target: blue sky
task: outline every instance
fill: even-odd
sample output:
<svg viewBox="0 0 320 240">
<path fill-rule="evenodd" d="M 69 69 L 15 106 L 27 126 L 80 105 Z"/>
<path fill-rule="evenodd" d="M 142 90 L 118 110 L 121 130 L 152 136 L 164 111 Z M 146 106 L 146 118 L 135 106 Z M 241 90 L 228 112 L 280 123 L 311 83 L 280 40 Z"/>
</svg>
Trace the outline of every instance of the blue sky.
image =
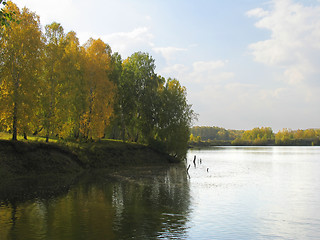
<svg viewBox="0 0 320 240">
<path fill-rule="evenodd" d="M 157 68 L 156 72 L 165 77 L 176 77 L 187 89 L 189 103 L 193 105 L 193 109 L 200 115 L 195 125 L 219 126 L 231 129 L 251 129 L 255 127 L 270 126 L 276 131 L 283 128 L 301 129 L 320 128 L 320 0 L 314 0 L 172 0 L 121 0 L 113 1 L 93 0 L 89 1 L 77 0 L 15 0 L 19 7 L 26 6 L 39 15 L 43 26 L 54 21 L 61 23 L 66 32 L 74 29 L 83 44 L 89 37 L 100 38 L 110 45 L 113 51 L 121 54 L 123 59 L 138 51 L 148 52 L 155 60 Z"/>
</svg>

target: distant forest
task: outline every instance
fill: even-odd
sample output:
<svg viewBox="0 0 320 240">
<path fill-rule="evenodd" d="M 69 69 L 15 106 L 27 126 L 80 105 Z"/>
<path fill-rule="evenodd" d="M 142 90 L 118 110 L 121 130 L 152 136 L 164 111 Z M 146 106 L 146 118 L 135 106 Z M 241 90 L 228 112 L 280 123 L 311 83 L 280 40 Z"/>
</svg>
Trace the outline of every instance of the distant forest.
<svg viewBox="0 0 320 240">
<path fill-rule="evenodd" d="M 228 130 L 224 128 L 212 126 L 212 127 L 205 126 L 201 127 L 197 126 L 192 128 L 191 127 L 190 143 L 196 145 L 298 145 L 311 146 L 320 145 L 320 129 L 293 130 L 289 129 L 285 129 L 281 130 L 276 133 L 269 127 L 255 128 L 251 130 Z"/>
</svg>

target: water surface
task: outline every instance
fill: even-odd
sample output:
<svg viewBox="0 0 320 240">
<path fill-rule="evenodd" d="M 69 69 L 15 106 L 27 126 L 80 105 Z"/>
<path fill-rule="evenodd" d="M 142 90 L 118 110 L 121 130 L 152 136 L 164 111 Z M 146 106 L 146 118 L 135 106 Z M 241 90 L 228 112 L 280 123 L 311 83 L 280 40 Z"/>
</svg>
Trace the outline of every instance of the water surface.
<svg viewBox="0 0 320 240">
<path fill-rule="evenodd" d="M 115 172 L 97 171 L 91 172 L 74 179 L 48 179 L 21 181 L 17 180 L 5 187 L 0 187 L 0 239 L 320 239 L 320 147 L 222 147 L 199 150 L 189 150 L 186 165 L 173 165 L 166 167 L 140 167 L 120 169 Z M 186 167 L 191 164 L 187 175 Z M 194 165 L 194 155 L 196 160 Z"/>
<path fill-rule="evenodd" d="M 193 156 L 197 155 L 196 167 L 190 167 L 190 177 L 191 213 L 189 223 L 191 227 L 189 234 L 190 240 L 199 237 L 203 239 L 320 239 L 320 147 L 225 147 L 202 150 L 191 150 L 188 155 L 189 163 L 193 165 Z"/>
</svg>

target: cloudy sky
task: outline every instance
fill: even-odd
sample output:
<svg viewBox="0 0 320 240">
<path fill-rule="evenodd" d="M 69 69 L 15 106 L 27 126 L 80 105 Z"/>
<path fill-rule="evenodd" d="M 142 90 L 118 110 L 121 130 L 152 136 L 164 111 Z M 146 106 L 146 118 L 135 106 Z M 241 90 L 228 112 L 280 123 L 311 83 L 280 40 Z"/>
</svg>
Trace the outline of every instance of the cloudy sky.
<svg viewBox="0 0 320 240">
<path fill-rule="evenodd" d="M 148 52 L 155 59 L 157 73 L 165 77 L 176 77 L 187 89 L 189 103 L 193 105 L 193 109 L 200 115 L 195 125 L 218 126 L 230 129 L 251 129 L 255 127 L 270 126 L 276 131 L 283 128 L 302 129 L 320 127 L 320 0 L 165 0 L 44 0 L 12 0 L 20 7 L 26 6 L 39 15 L 43 26 L 54 21 L 61 23 L 66 32 L 72 30 L 76 32 L 81 42 L 85 43 L 89 37 L 100 38 L 110 45 L 113 51 L 121 54 L 123 59 L 138 51 Z"/>
</svg>

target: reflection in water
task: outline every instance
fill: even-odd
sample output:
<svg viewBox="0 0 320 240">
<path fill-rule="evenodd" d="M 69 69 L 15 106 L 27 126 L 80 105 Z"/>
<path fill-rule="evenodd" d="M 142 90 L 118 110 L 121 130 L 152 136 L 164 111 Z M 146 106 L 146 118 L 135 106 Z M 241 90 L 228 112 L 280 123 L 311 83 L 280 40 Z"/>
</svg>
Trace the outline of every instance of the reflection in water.
<svg viewBox="0 0 320 240">
<path fill-rule="evenodd" d="M 77 178 L 31 180 L 0 185 L 0 239 L 143 239 L 320 239 L 320 147 L 225 147 L 202 150 L 189 150 L 186 166 L 127 168 L 117 172 L 96 171 L 88 173 Z M 194 155 L 197 155 L 194 165 Z M 186 168 L 190 167 L 187 175 Z"/>
<path fill-rule="evenodd" d="M 23 197 L 18 201 L 17 197 L 0 201 L 0 239 L 127 239 L 131 238 L 142 239 L 175 237 L 184 238 L 188 216 L 189 198 L 189 189 L 186 174 L 182 167 L 174 165 L 168 168 L 164 167 L 152 168 L 129 168 L 118 172 L 108 173 L 104 171 L 88 173 L 80 178 L 78 182 L 66 192 L 46 197 L 42 195 L 30 200 Z"/>
</svg>

